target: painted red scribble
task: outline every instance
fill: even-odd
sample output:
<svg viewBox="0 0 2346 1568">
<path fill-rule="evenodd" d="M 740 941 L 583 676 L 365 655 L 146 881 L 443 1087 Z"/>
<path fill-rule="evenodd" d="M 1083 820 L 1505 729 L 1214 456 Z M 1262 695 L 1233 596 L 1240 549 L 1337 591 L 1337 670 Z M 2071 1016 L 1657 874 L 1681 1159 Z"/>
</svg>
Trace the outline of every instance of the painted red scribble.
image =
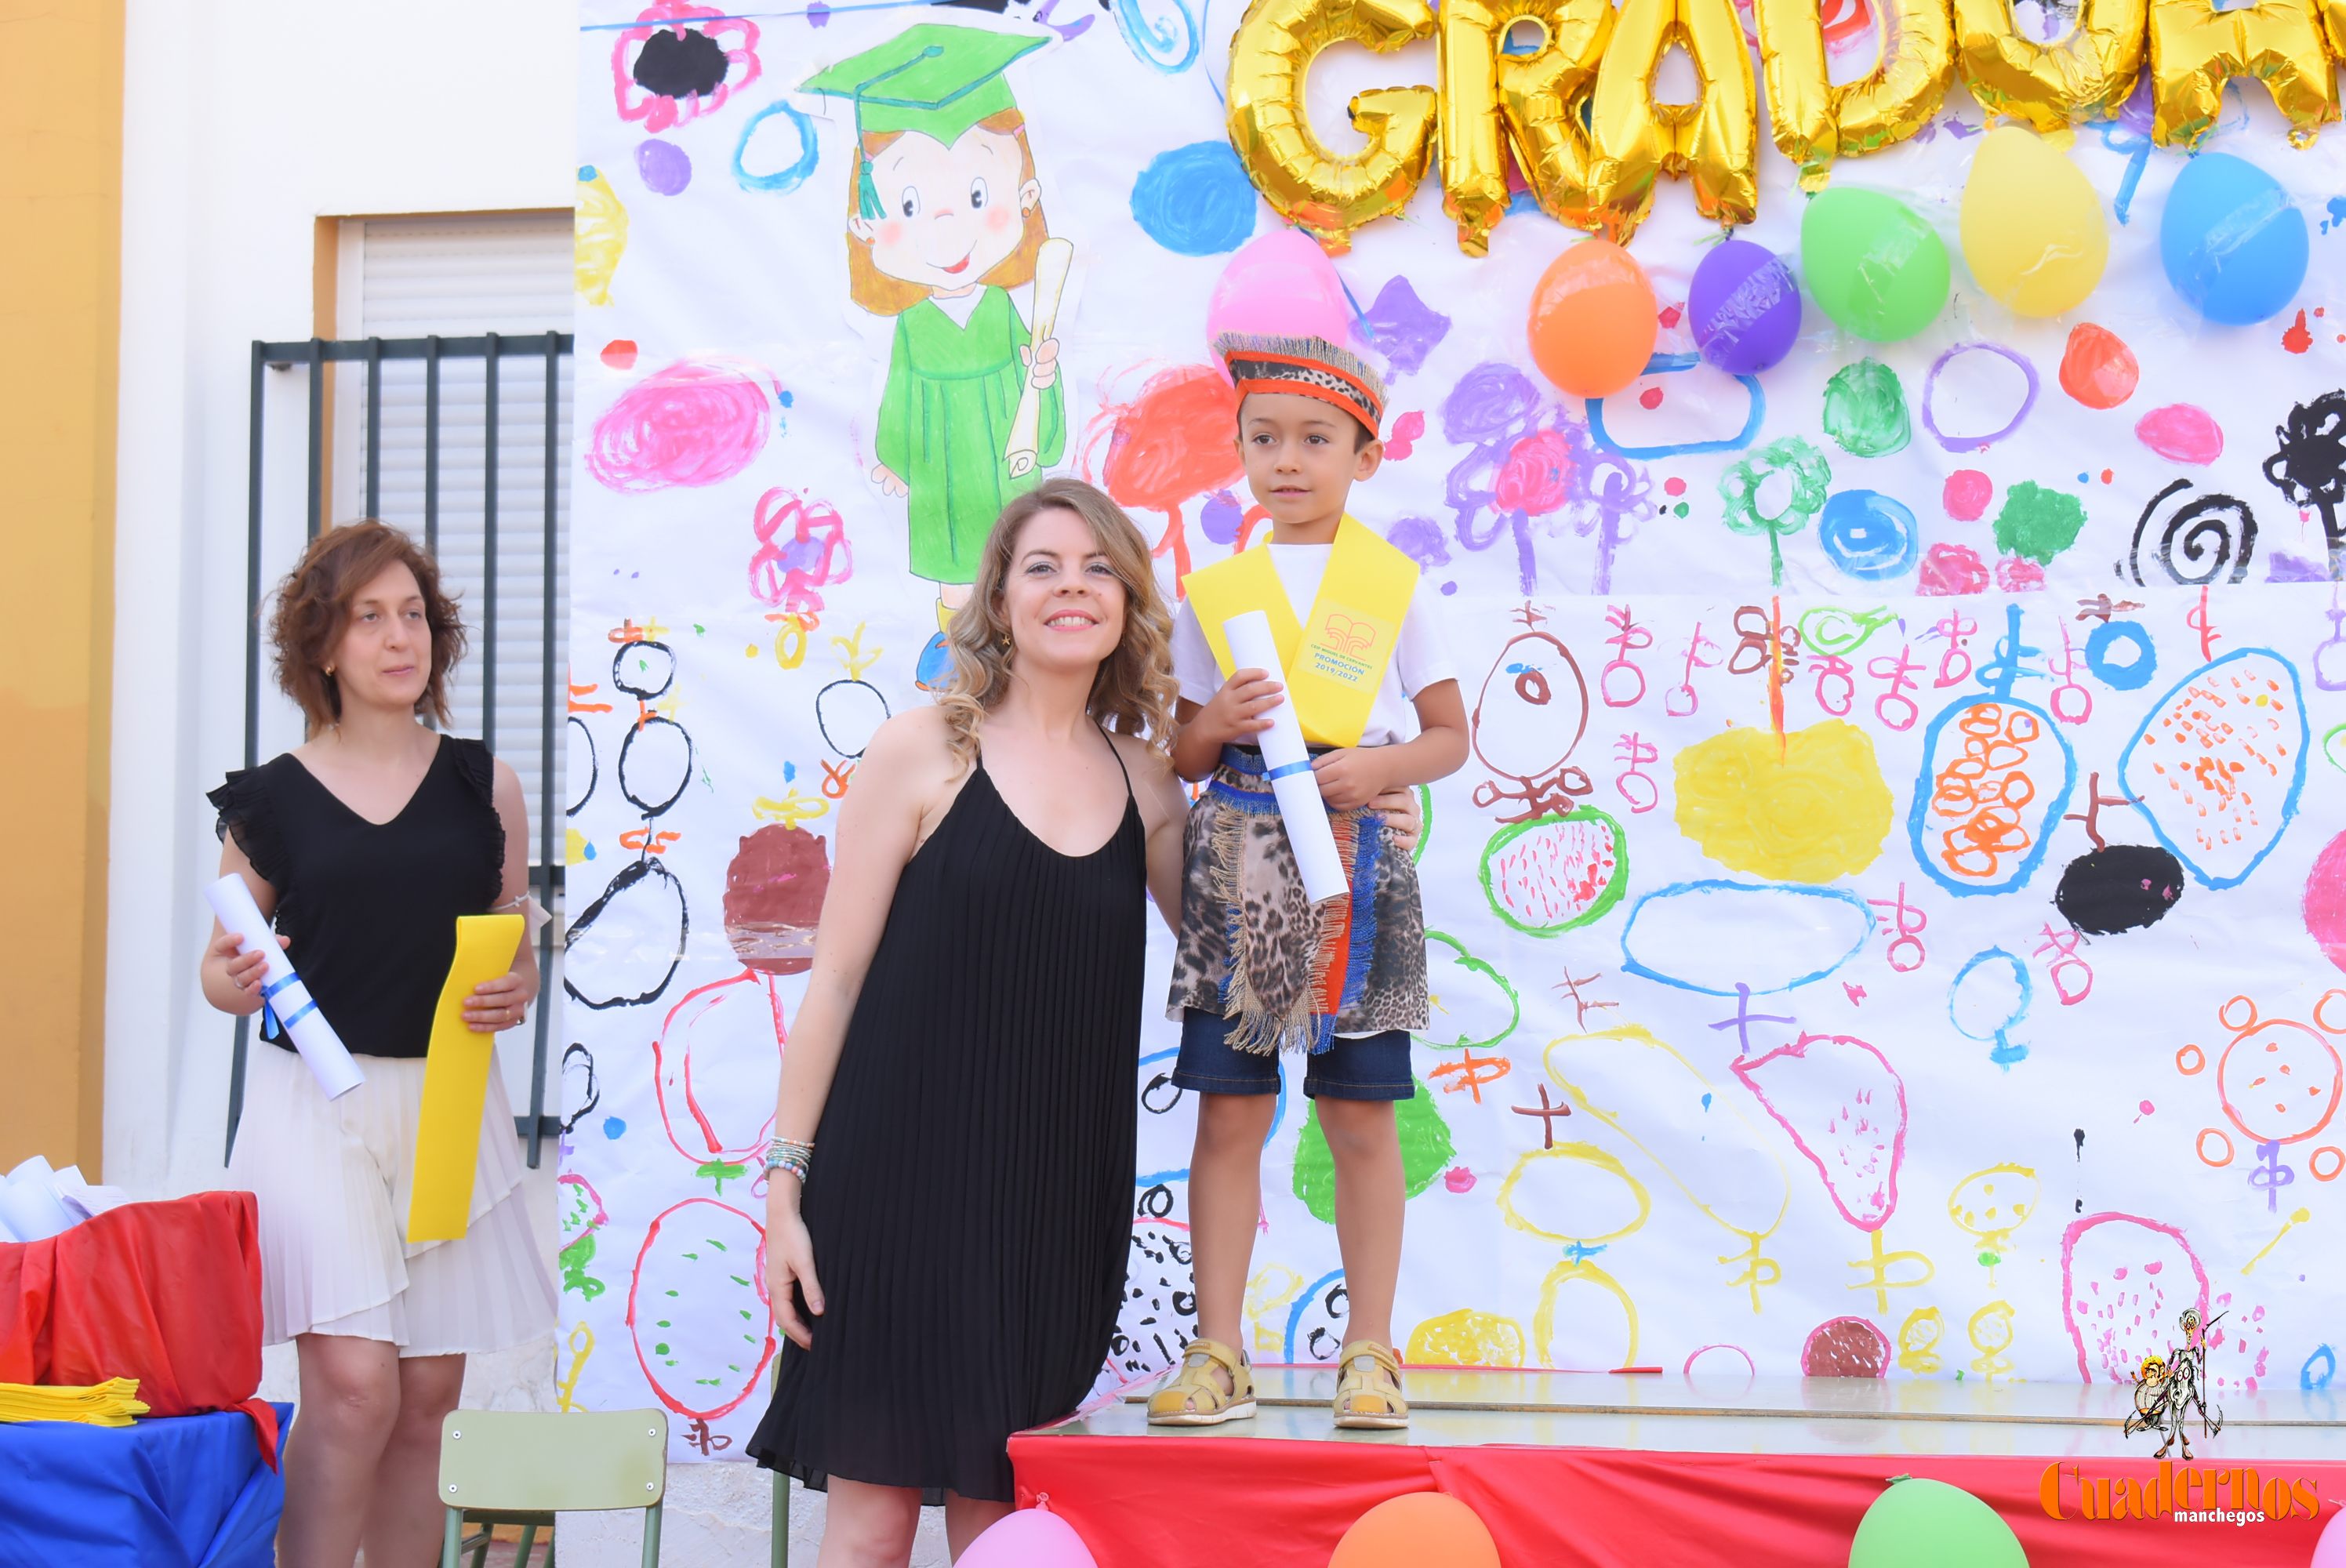
<svg viewBox="0 0 2346 1568">
<path fill-rule="evenodd" d="M 1800 1365 L 1803 1376 L 1885 1379 L 1892 1354 L 1891 1343 L 1879 1328 L 1863 1318 L 1850 1316 L 1829 1319 L 1813 1329 L 1803 1343 Z"/>
<path fill-rule="evenodd" d="M 696 1166 L 748 1166 L 762 1149 L 774 1120 L 770 1085 L 778 1074 L 786 1038 L 783 1003 L 772 975 L 747 969 L 688 991 L 667 1014 L 653 1043 L 655 1088 L 664 1127 L 676 1151 Z M 723 1083 L 718 1086 L 703 1082 L 711 1064 Z M 696 1049 L 694 1035 L 705 1030 L 708 1033 Z M 760 1070 L 770 1050 L 772 1067 Z"/>
<path fill-rule="evenodd" d="M 1238 393 L 1213 365 L 1175 365 L 1148 378 L 1131 402 L 1106 406 L 1087 428 L 1083 453 L 1083 471 L 1122 505 L 1164 513 L 1168 524 L 1152 553 L 1173 557 L 1177 585 L 1192 567 L 1181 507 L 1194 496 L 1232 484 L 1244 475 L 1236 441 Z M 1106 440 L 1105 463 L 1097 460 L 1097 448 Z"/>
<path fill-rule="evenodd" d="M 756 50 L 760 32 L 755 23 L 714 6 L 689 4 L 683 0 L 657 0 L 638 15 L 638 25 L 622 30 L 616 38 L 610 60 L 617 113 L 623 121 L 640 122 L 648 132 L 658 133 L 720 110 L 732 94 L 757 81 L 762 70 Z M 720 44 L 729 33 L 734 41 L 724 50 L 729 65 L 724 77 L 709 94 L 679 98 L 647 92 L 634 80 L 633 57 L 655 33 L 668 27 L 680 36 L 696 22 L 710 24 L 697 29 Z"/>
<path fill-rule="evenodd" d="M 651 1221 L 632 1268 L 626 1318 L 639 1365 L 653 1392 L 670 1411 L 698 1420 L 714 1420 L 739 1408 L 760 1386 L 776 1349 L 765 1282 L 765 1234 L 762 1227 L 737 1207 L 709 1197 L 692 1197 L 669 1207 Z M 725 1375 L 695 1377 L 683 1354 L 669 1352 L 683 1330 L 673 1323 L 664 1328 L 656 1315 L 648 1325 L 638 1308 L 649 1305 L 654 1314 L 676 1309 L 673 1303 L 690 1298 L 696 1310 L 714 1319 L 724 1295 L 722 1285 L 744 1280 L 763 1310 L 748 1321 L 764 1319 L 762 1325 L 743 1336 L 745 1346 L 755 1346 L 754 1366 L 721 1360 L 731 1350 L 704 1349 L 699 1353 L 715 1363 L 705 1369 Z M 694 1287 L 670 1294 L 658 1282 L 648 1301 L 644 1298 L 648 1266 L 657 1264 L 663 1272 L 672 1261 L 719 1273 L 717 1281 L 683 1281 Z M 713 1235 L 681 1240 L 682 1232 L 734 1231 L 735 1242 L 752 1241 L 754 1245 L 739 1250 Z M 679 1235 L 661 1248 L 663 1231 L 672 1229 Z M 714 1257 L 684 1250 L 714 1247 Z"/>
<path fill-rule="evenodd" d="M 1920 568 L 1916 593 L 1925 596 L 1967 596 L 1984 592 L 1990 582 L 1990 573 L 1976 550 L 1967 545 L 1943 543 L 1933 545 L 1925 554 Z"/>
<path fill-rule="evenodd" d="M 719 483 L 742 471 L 760 453 L 768 439 L 780 387 L 770 372 L 748 361 L 714 357 L 675 362 L 633 384 L 597 420 L 586 455 L 587 471 L 607 488 L 625 494 L 644 494 L 675 486 L 702 486 Z"/>
<path fill-rule="evenodd" d="M 808 499 L 798 493 L 777 487 L 759 498 L 753 519 L 753 530 L 759 544 L 747 567 L 751 596 L 785 614 L 810 616 L 824 607 L 819 588 L 846 581 L 852 575 L 852 553 L 840 513 L 827 501 Z M 789 533 L 780 545 L 775 541 L 787 526 Z"/>
<path fill-rule="evenodd" d="M 1445 1093 L 1469 1092 L 1475 1105 L 1482 1104 L 1481 1089 L 1507 1075 L 1512 1070 L 1512 1060 L 1503 1057 L 1475 1057 L 1470 1049 L 1463 1053 L 1461 1060 L 1443 1063 L 1430 1070 L 1429 1078 L 1447 1081 L 1441 1085 Z"/>
</svg>

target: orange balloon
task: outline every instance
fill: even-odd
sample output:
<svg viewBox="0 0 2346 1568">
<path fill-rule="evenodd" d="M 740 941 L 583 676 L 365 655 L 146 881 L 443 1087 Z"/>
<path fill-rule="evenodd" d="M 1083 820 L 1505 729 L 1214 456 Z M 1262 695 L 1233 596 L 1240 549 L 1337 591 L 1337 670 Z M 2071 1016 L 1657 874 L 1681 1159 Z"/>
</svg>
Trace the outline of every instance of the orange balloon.
<svg viewBox="0 0 2346 1568">
<path fill-rule="evenodd" d="M 1498 1568 L 1501 1563 L 1493 1538 L 1477 1515 L 1464 1503 L 1446 1494 L 1429 1492 L 1397 1496 L 1370 1509 L 1344 1533 L 1331 1560 L 1330 1568 Z"/>
<path fill-rule="evenodd" d="M 1587 398 L 1600 398 L 1627 387 L 1645 371 L 1658 336 L 1658 302 L 1647 275 L 1624 248 L 1593 237 L 1566 249 L 1541 277 L 1531 300 L 1528 326 L 1531 352 L 1543 375 L 1566 393 Z"/>
</svg>

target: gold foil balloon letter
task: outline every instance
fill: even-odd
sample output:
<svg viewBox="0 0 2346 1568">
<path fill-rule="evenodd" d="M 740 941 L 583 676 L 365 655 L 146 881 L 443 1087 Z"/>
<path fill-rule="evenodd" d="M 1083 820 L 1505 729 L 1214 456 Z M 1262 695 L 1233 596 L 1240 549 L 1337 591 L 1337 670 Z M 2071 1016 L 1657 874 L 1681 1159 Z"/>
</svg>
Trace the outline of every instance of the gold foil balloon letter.
<svg viewBox="0 0 2346 1568">
<path fill-rule="evenodd" d="M 2072 31 L 2057 44 L 2040 44 L 2024 37 L 2015 21 L 2012 0 L 1953 0 L 1958 65 L 1968 89 L 1988 114 L 2019 119 L 2049 135 L 2078 120 L 2115 117 L 2138 80 L 2146 48 L 2147 0 L 2086 0 Z"/>
<path fill-rule="evenodd" d="M 1754 0 L 1773 137 L 1777 148 L 1800 167 L 1804 188 L 1821 187 L 1833 157 L 1861 155 L 1903 139 L 1917 132 L 1935 114 L 1953 78 L 1953 25 L 1948 0 L 1875 0 L 1881 58 L 1876 69 L 1860 81 L 1836 87 L 1829 79 L 1819 0 Z"/>
<path fill-rule="evenodd" d="M 1757 102 L 1748 47 L 1731 0 L 1627 0 L 1591 99 L 1594 152 L 1588 182 L 1602 229 L 1617 243 L 1626 243 L 1647 213 L 1658 174 L 1692 175 L 1697 209 L 1707 219 L 1728 225 L 1749 224 L 1756 215 Z M 1700 98 L 1692 104 L 1657 104 L 1652 80 L 1664 54 L 1677 45 L 1689 55 L 1700 85 Z"/>
<path fill-rule="evenodd" d="M 1504 144 L 1509 144 L 1543 208 L 1563 222 L 1593 228 L 1586 191 L 1587 143 L 1581 115 L 1613 31 L 1616 17 L 1609 0 L 1451 0 L 1441 11 L 1441 156 L 1445 209 L 1457 223 L 1459 247 L 1471 256 L 1486 253 L 1489 232 L 1504 214 L 1508 201 Z M 1522 20 L 1536 23 L 1545 34 L 1539 48 L 1528 55 L 1505 54 L 1503 47 L 1510 28 Z"/>
<path fill-rule="evenodd" d="M 1425 175 L 1433 151 L 1438 97 L 1426 87 L 1383 87 L 1358 94 L 1349 106 L 1352 123 L 1370 142 L 1357 156 L 1337 157 L 1312 134 L 1304 101 L 1305 78 L 1312 58 L 1331 43 L 1352 40 L 1381 53 L 1433 35 L 1434 17 L 1423 0 L 1254 0 L 1233 37 L 1228 87 L 1228 123 L 1232 146 L 1259 189 L 1279 212 L 1339 251 L 1349 246 L 1351 231 L 1372 219 L 1402 210 Z"/>
<path fill-rule="evenodd" d="M 2207 0 L 2149 0 L 2148 50 L 2154 82 L 2153 138 L 2159 144 L 2194 147 L 2218 121 L 2225 82 L 2236 76 L 2261 79 L 2290 126 L 2290 140 L 2300 147 L 2311 143 L 2321 126 L 2341 117 L 2335 70 L 2323 43 L 2323 22 L 2310 0 L 2261 0 L 2254 5 L 2219 12 Z"/>
</svg>

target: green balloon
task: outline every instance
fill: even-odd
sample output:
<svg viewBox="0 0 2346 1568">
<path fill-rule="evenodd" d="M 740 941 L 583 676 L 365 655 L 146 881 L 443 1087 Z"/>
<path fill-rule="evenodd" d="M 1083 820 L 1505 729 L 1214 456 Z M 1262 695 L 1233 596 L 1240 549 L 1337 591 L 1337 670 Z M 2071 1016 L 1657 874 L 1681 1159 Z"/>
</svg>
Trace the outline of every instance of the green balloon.
<svg viewBox="0 0 2346 1568">
<path fill-rule="evenodd" d="M 1948 299 L 1951 273 L 1947 251 L 1938 234 L 1909 207 L 1892 197 L 1862 189 L 1833 188 L 1810 199 L 1801 221 L 1801 260 L 1804 284 L 1828 315 L 1841 327 L 1860 338 L 1881 342 L 1899 341 L 1921 331 L 1940 314 Z"/>
<path fill-rule="evenodd" d="M 1866 1511 L 1851 1546 L 1848 1568 L 2028 1568 L 2026 1556 L 2012 1530 L 1988 1504 L 1959 1488 L 1926 1478 L 1904 1477 L 1894 1481 Z"/>
</svg>

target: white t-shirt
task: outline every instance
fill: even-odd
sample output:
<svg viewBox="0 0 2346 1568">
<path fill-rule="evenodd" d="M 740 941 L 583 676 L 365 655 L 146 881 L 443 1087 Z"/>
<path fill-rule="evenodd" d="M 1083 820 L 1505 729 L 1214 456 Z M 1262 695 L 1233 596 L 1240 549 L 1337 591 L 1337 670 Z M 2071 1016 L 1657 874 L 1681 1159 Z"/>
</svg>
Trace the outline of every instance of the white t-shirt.
<svg viewBox="0 0 2346 1568">
<path fill-rule="evenodd" d="M 1391 745 L 1414 738 L 1420 730 L 1411 703 L 1424 688 L 1457 677 L 1423 591 L 1413 593 L 1360 742 L 1363 746 Z M 1183 601 L 1170 647 L 1180 697 L 1203 706 L 1219 691 L 1225 680 L 1190 603 Z M 1298 622 L 1308 622 L 1333 545 L 1266 545 L 1273 565 Z"/>
</svg>

